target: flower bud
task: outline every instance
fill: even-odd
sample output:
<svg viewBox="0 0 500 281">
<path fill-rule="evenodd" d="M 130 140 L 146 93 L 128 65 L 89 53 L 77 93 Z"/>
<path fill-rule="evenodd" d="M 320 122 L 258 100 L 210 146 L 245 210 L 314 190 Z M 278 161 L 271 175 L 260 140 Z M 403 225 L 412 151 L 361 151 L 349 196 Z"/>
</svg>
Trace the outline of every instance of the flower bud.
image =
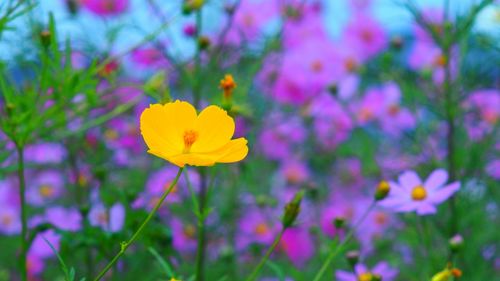
<svg viewBox="0 0 500 281">
<path fill-rule="evenodd" d="M 382 276 L 378 274 L 373 274 L 372 277 L 372 279 L 370 280 L 375 281 L 382 281 Z"/>
<path fill-rule="evenodd" d="M 292 226 L 300 212 L 300 207 L 301 201 L 304 195 L 304 191 L 299 191 L 290 202 L 285 205 L 284 210 L 284 215 L 282 219 L 283 228 L 285 229 L 290 227 L 291 226 Z"/>
<path fill-rule="evenodd" d="M 230 108 L 232 103 L 232 95 L 234 90 L 237 86 L 236 82 L 234 80 L 232 75 L 228 74 L 226 74 L 224 78 L 220 81 L 219 88 L 223 89 L 223 96 L 224 104 L 225 106 Z"/>
<path fill-rule="evenodd" d="M 359 255 L 359 251 L 352 250 L 354 251 L 348 251 L 345 255 L 345 257 L 351 267 L 353 267 L 358 263 L 360 254 Z"/>
<path fill-rule="evenodd" d="M 43 47 L 47 48 L 51 43 L 51 34 L 49 30 L 44 30 L 40 32 L 40 40 Z"/>
<path fill-rule="evenodd" d="M 209 48 L 211 44 L 210 38 L 209 38 L 205 36 L 200 36 L 198 39 L 198 48 L 201 50 L 205 50 Z"/>
<path fill-rule="evenodd" d="M 328 87 L 328 91 L 332 96 L 336 97 L 338 94 L 338 85 L 334 83 L 334 84 L 329 85 Z"/>
<path fill-rule="evenodd" d="M 402 38 L 403 37 L 397 36 L 393 38 L 392 37 L 391 43 L 391 47 L 396 50 L 400 50 L 403 46 L 404 42 Z"/>
<path fill-rule="evenodd" d="M 390 186 L 388 182 L 386 181 L 381 181 L 377 186 L 374 197 L 376 201 L 379 201 L 385 199 L 388 195 L 390 191 Z"/>
<path fill-rule="evenodd" d="M 449 241 L 449 246 L 452 252 L 458 252 L 463 246 L 464 241 L 463 238 L 460 234 L 455 234 Z"/>
<path fill-rule="evenodd" d="M 334 223 L 333 221 L 335 228 L 340 229 L 344 228 L 346 220 L 346 218 L 341 216 L 339 216 L 334 218 Z"/>
</svg>

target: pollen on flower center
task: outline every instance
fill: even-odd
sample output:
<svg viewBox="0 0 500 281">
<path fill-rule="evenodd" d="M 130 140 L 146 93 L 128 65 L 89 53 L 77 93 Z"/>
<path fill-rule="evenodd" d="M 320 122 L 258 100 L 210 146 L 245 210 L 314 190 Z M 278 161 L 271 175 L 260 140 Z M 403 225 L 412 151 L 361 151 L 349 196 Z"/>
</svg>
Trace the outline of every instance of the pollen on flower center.
<svg viewBox="0 0 500 281">
<path fill-rule="evenodd" d="M 419 185 L 415 187 L 414 187 L 411 194 L 413 200 L 416 201 L 420 201 L 424 200 L 427 196 L 427 194 L 426 190 L 423 186 Z"/>
<path fill-rule="evenodd" d="M 365 272 L 367 273 L 363 273 L 359 275 L 358 276 L 358 281 L 371 281 L 373 276 L 370 272 Z"/>
<path fill-rule="evenodd" d="M 13 221 L 13 218 L 11 216 L 5 215 L 1 217 L 0 221 L 2 225 L 7 226 L 11 225 Z"/>
<path fill-rule="evenodd" d="M 317 60 L 313 62 L 312 61 L 311 68 L 314 72 L 321 72 L 323 68 L 323 65 L 321 61 Z"/>
<path fill-rule="evenodd" d="M 190 149 L 194 142 L 197 140 L 198 134 L 196 131 L 192 130 L 188 130 L 184 132 L 183 138 L 185 147 L 184 148 L 184 152 L 189 152 Z"/>
<path fill-rule="evenodd" d="M 192 225 L 190 224 L 186 224 L 183 230 L 184 235 L 187 237 L 191 238 L 195 237 L 196 231 L 195 227 Z"/>
<path fill-rule="evenodd" d="M 263 235 L 267 233 L 269 229 L 268 228 L 266 224 L 265 223 L 262 223 L 258 224 L 255 228 L 255 233 L 258 235 Z"/>
<path fill-rule="evenodd" d="M 54 188 L 52 186 L 48 185 L 45 184 L 40 187 L 39 192 L 42 197 L 50 197 L 54 195 Z"/>
</svg>

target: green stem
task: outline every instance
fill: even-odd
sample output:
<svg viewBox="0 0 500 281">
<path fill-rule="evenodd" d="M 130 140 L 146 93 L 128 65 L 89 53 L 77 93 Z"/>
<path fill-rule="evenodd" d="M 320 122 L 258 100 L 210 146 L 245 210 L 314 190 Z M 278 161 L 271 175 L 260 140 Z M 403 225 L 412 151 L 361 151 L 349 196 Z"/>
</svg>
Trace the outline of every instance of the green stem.
<svg viewBox="0 0 500 281">
<path fill-rule="evenodd" d="M 285 230 L 285 228 L 283 228 L 275 239 L 273 243 L 266 253 L 257 266 L 246 280 L 247 281 L 252 281 L 256 279 L 257 278 L 260 271 L 270 256 L 281 240 L 282 237 Z"/>
<path fill-rule="evenodd" d="M 375 206 L 376 201 L 373 201 L 371 205 L 370 206 L 361 217 L 359 221 L 351 228 L 342 242 L 332 251 L 331 251 L 329 255 L 318 272 L 313 280 L 314 281 L 319 281 L 322 277 L 335 257 L 343 248 L 351 238 L 353 236 L 354 232 L 365 219 Z"/>
<path fill-rule="evenodd" d="M 129 246 L 133 243 L 148 223 L 153 217 L 160 207 L 166 198 L 178 181 L 181 175 L 184 168 L 180 168 L 174 180 L 163 194 L 158 202 L 141 225 L 129 240 L 125 242 L 122 242 L 120 251 L 116 255 L 106 266 L 93 281 L 97 281 L 101 279 L 113 266 L 125 252 Z"/>
<path fill-rule="evenodd" d="M 25 188 L 24 161 L 24 150 L 22 146 L 17 146 L 18 160 L 18 172 L 19 188 L 19 192 L 21 208 L 21 220 L 22 224 L 21 233 L 21 279 L 23 281 L 27 281 L 27 259 L 28 243 L 29 245 L 28 238 L 27 215 L 25 193 Z"/>
<path fill-rule="evenodd" d="M 198 222 L 197 221 L 198 231 L 197 245 L 196 266 L 196 281 L 203 281 L 204 279 L 205 248 L 206 246 L 205 221 L 206 217 L 205 210 L 207 198 L 207 176 L 204 169 L 202 167 L 200 170 L 201 181 L 201 185 L 198 200 L 198 207 L 199 207 L 197 216 Z"/>
</svg>

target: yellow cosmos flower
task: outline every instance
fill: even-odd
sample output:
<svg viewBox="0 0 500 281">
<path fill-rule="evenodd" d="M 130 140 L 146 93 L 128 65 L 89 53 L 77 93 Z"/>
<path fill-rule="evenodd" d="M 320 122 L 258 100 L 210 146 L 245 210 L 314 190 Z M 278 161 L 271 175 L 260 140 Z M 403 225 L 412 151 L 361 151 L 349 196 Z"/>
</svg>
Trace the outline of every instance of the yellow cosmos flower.
<svg viewBox="0 0 500 281">
<path fill-rule="evenodd" d="M 206 107 L 198 116 L 194 107 L 186 101 L 177 101 L 165 104 L 154 104 L 143 111 L 140 120 L 141 132 L 151 154 L 166 160 L 180 167 L 187 165 L 198 166 L 210 166 L 216 163 L 228 163 L 237 162 L 245 158 L 248 152 L 247 142 L 245 138 L 232 139 L 235 128 L 234 120 L 222 109 L 213 105 Z"/>
</svg>

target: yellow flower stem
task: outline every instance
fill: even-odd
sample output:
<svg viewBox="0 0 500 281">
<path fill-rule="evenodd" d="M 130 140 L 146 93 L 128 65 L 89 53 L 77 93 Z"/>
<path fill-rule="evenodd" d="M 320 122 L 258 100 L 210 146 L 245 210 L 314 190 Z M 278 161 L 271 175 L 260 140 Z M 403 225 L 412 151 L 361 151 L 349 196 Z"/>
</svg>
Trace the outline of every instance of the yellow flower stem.
<svg viewBox="0 0 500 281">
<path fill-rule="evenodd" d="M 340 244 L 336 246 L 334 250 L 330 252 L 330 253 L 320 269 L 313 280 L 314 281 L 320 281 L 325 272 L 328 268 L 333 260 L 336 256 L 343 248 L 349 241 L 352 237 L 355 231 L 366 218 L 371 211 L 372 211 L 376 204 L 376 201 L 373 201 L 369 207 L 361 217 L 357 223 L 352 227 L 346 235 L 346 236 Z"/>
<path fill-rule="evenodd" d="M 113 266 L 125 252 L 128 248 L 137 238 L 142 231 L 148 223 L 154 216 L 162 204 L 173 188 L 177 183 L 181 175 L 184 168 L 180 168 L 174 180 L 163 194 L 158 202 L 137 230 L 128 241 L 122 242 L 120 251 L 116 255 L 106 266 L 93 281 L 97 281 L 101 279 Z"/>
<path fill-rule="evenodd" d="M 275 239 L 273 243 L 266 253 L 257 266 L 246 280 L 247 281 L 253 281 L 257 278 L 260 271 L 265 263 L 269 258 L 270 256 L 281 240 L 282 237 L 285 230 L 285 228 L 282 228 L 282 229 Z"/>
</svg>

